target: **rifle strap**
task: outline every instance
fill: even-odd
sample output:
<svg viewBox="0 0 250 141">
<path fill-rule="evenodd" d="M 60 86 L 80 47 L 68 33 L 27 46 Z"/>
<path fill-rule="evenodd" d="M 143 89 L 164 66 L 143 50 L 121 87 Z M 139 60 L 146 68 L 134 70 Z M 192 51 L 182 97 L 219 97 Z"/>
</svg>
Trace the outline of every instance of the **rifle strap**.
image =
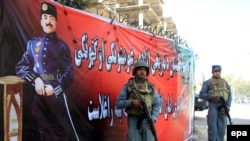
<svg viewBox="0 0 250 141">
<path fill-rule="evenodd" d="M 137 129 L 140 129 L 141 127 L 142 122 L 146 116 L 144 112 L 143 114 L 140 115 L 137 122 Z M 131 86 L 134 92 L 134 93 L 136 96 L 136 97 L 140 98 L 137 100 L 142 100 L 142 99 L 139 93 L 140 93 L 140 92 L 135 85 L 135 83 L 133 83 L 132 86 Z"/>
</svg>

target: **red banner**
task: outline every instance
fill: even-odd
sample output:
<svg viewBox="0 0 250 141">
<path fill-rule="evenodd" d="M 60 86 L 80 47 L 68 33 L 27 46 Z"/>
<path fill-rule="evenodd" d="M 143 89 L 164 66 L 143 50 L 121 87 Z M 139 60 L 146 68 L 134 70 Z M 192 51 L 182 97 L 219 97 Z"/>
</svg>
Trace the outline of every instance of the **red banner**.
<svg viewBox="0 0 250 141">
<path fill-rule="evenodd" d="M 57 7 L 57 17 L 58 21 L 57 32 L 58 36 L 67 43 L 70 48 L 73 60 L 75 77 L 74 82 L 70 90 L 70 94 L 77 98 L 76 102 L 80 107 L 80 112 L 84 114 L 88 120 L 98 130 L 96 134 L 106 141 L 121 140 L 126 140 L 127 129 L 126 118 L 126 114 L 123 109 L 117 109 L 115 103 L 117 97 L 123 86 L 132 75 L 133 65 L 137 59 L 141 59 L 147 61 L 150 66 L 150 73 L 149 80 L 155 85 L 157 90 L 161 97 L 161 102 L 162 106 L 156 126 L 159 141 L 167 141 L 172 140 L 177 141 L 188 140 L 192 135 L 194 106 L 193 105 L 193 81 L 194 66 L 193 51 L 180 45 L 175 45 L 175 42 L 171 39 L 161 37 L 150 34 L 109 19 L 89 13 L 64 6 L 52 1 L 48 1 Z M 29 38 L 36 36 L 42 35 L 42 29 L 40 26 L 39 12 L 41 0 L 21 0 L 23 1 L 8 0 L 9 8 L 13 11 L 12 15 L 21 32 Z"/>
</svg>

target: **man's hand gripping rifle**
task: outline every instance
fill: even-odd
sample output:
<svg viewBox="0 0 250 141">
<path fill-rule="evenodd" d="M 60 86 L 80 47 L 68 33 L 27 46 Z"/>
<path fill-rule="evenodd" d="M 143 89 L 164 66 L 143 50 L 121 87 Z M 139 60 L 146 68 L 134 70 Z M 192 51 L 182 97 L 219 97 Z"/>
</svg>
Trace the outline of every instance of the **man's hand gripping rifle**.
<svg viewBox="0 0 250 141">
<path fill-rule="evenodd" d="M 229 109 L 227 107 L 225 99 L 220 95 L 220 97 L 219 98 L 222 105 L 221 105 L 217 108 L 219 111 L 223 108 L 224 108 L 224 112 L 228 118 L 230 125 L 232 125 L 232 121 L 229 113 Z M 217 84 L 215 84 L 216 86 L 217 89 Z"/>
<path fill-rule="evenodd" d="M 146 104 L 144 100 L 143 100 L 139 94 L 140 93 L 138 89 L 133 85 L 131 86 L 133 90 L 138 101 L 139 101 L 143 108 L 143 112 L 145 115 L 145 117 L 149 126 L 150 129 L 155 139 L 155 141 L 158 141 L 158 139 L 155 127 L 154 122 L 151 117 Z"/>
</svg>

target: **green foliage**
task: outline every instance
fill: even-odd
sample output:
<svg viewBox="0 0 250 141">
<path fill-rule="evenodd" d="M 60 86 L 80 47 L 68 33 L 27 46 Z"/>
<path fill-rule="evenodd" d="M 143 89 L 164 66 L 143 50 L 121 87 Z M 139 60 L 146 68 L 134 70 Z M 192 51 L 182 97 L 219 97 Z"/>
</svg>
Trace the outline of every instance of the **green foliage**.
<svg viewBox="0 0 250 141">
<path fill-rule="evenodd" d="M 87 8 L 90 0 L 57 0 L 57 2 L 70 7 L 78 9 L 83 10 Z"/>
<path fill-rule="evenodd" d="M 232 93 L 233 93 L 235 97 L 240 97 L 238 98 L 245 97 L 250 97 L 250 81 L 248 80 L 246 80 L 240 77 L 238 78 L 234 78 L 233 74 L 229 75 L 223 77 L 227 80 L 231 87 Z"/>
</svg>

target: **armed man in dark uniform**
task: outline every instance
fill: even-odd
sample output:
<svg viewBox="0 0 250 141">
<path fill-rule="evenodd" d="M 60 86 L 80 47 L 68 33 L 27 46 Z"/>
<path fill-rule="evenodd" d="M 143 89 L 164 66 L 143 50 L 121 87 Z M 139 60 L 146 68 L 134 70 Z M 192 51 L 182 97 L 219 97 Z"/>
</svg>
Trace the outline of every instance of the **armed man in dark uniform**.
<svg viewBox="0 0 250 141">
<path fill-rule="evenodd" d="M 204 82 L 199 95 L 200 98 L 204 99 L 209 101 L 209 106 L 207 118 L 208 130 L 208 141 L 224 141 L 224 137 L 226 132 L 227 123 L 227 119 L 226 110 L 228 110 L 229 111 L 231 107 L 232 97 L 230 86 L 228 85 L 227 81 L 222 78 L 221 75 L 221 70 L 222 70 L 220 65 L 213 65 L 212 68 L 212 77 Z M 222 97 L 224 100 L 226 109 L 221 107 L 223 106 Z"/>
<path fill-rule="evenodd" d="M 157 134 L 154 125 L 159 115 L 160 107 L 160 101 L 158 93 L 156 91 L 155 87 L 152 83 L 148 81 L 149 69 L 147 62 L 143 61 L 137 61 L 134 66 L 133 73 L 132 73 L 134 77 L 131 77 L 128 81 L 123 87 L 116 101 L 116 106 L 120 109 L 125 108 L 128 115 L 127 118 L 128 132 L 127 141 L 157 141 Z M 142 103 L 143 100 L 146 103 Z"/>
<path fill-rule="evenodd" d="M 68 88 L 72 84 L 74 77 L 72 61 L 70 51 L 66 43 L 57 37 L 56 29 L 57 23 L 57 12 L 56 7 L 49 3 L 43 2 L 40 7 L 41 25 L 45 33 L 44 36 L 31 39 L 27 44 L 27 49 L 21 59 L 16 66 L 16 74 L 20 76 L 33 85 L 35 90 L 32 113 L 37 119 L 39 126 L 40 140 L 45 141 L 67 141 L 72 140 L 76 141 L 79 140 L 78 136 L 75 129 L 70 115 L 66 97 Z"/>
</svg>

